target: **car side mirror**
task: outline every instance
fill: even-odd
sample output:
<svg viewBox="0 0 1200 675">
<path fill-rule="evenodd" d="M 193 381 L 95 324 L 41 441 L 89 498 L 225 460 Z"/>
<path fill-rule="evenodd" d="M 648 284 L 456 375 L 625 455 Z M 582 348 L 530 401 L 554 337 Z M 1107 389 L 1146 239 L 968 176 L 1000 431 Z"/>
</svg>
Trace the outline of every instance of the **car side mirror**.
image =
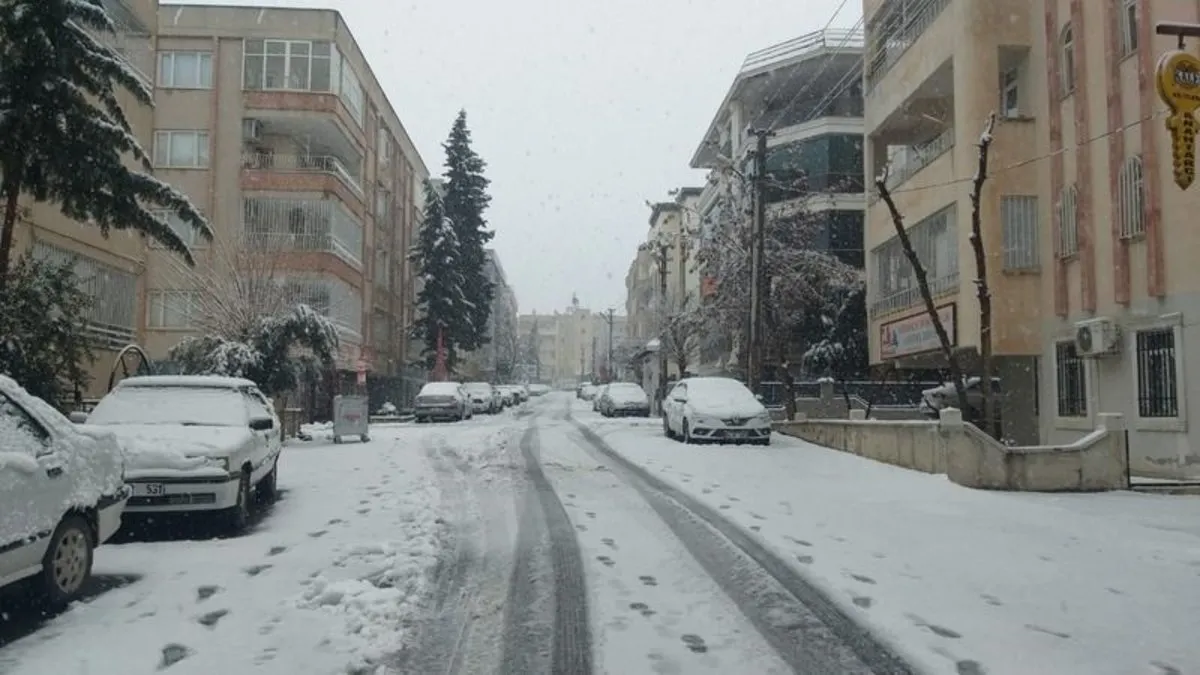
<svg viewBox="0 0 1200 675">
<path fill-rule="evenodd" d="M 675 397 L 674 396 L 673 401 L 680 403 L 686 403 L 688 398 L 684 397 Z"/>
<path fill-rule="evenodd" d="M 763 402 L 765 400 L 763 395 L 761 394 L 756 394 L 755 397 L 759 402 Z"/>
<path fill-rule="evenodd" d="M 81 411 L 71 411 L 68 416 L 68 420 L 75 424 L 84 424 L 88 418 L 88 413 Z"/>
<path fill-rule="evenodd" d="M 266 431 L 274 428 L 274 421 L 270 418 L 255 418 L 250 421 L 249 426 L 252 431 Z"/>
</svg>

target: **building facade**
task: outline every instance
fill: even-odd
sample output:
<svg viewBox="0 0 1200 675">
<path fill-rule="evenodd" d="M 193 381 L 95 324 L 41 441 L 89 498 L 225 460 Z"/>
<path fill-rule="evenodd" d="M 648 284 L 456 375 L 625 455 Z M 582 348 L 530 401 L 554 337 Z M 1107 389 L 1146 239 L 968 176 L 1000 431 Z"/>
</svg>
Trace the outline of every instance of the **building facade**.
<svg viewBox="0 0 1200 675">
<path fill-rule="evenodd" d="M 1190 225 L 1200 205 L 1198 188 L 1182 189 L 1174 183 L 1170 136 L 1165 127 L 1165 107 L 1156 94 L 1153 74 L 1160 55 L 1175 48 L 1175 38 L 1154 35 L 1157 22 L 1200 23 L 1200 6 L 1166 0 L 1040 0 L 1031 4 L 1032 68 L 1029 76 L 1040 96 L 1033 115 L 1038 144 L 1047 160 L 1038 162 L 1034 178 L 1041 187 L 1038 213 L 1043 251 L 1039 289 L 1043 302 L 1039 349 L 1042 434 L 1051 443 L 1081 438 L 1099 411 L 1124 413 L 1129 431 L 1131 470 L 1137 475 L 1171 478 L 1200 478 L 1200 432 L 1189 420 L 1200 419 L 1200 393 L 1188 383 L 1200 381 L 1200 360 L 1187 358 L 1200 349 L 1200 335 L 1195 326 L 1200 310 L 1200 280 L 1195 262 L 1200 245 Z M 1196 53 L 1196 39 L 1188 39 L 1187 50 Z"/>
<path fill-rule="evenodd" d="M 1046 72 L 1034 48 L 1041 34 L 1031 3 L 1014 0 L 863 0 L 866 30 L 865 87 L 866 175 L 884 176 L 911 240 L 922 261 L 942 320 L 962 362 L 971 368 L 977 362 L 980 328 L 975 266 L 971 241 L 971 179 L 976 172 L 979 139 L 989 114 L 996 113 L 989 173 L 981 204 L 982 239 L 987 255 L 987 281 L 994 300 L 993 340 L 996 373 L 1001 379 L 1000 419 L 1004 437 L 1020 443 L 1038 442 L 1038 356 L 1043 352 L 1040 334 L 1043 249 L 1039 226 L 1050 201 L 1037 170 L 1001 170 L 1034 162 L 1041 150 L 1035 102 Z M 938 341 L 886 205 L 873 193 L 868 201 L 865 235 L 871 362 L 906 369 L 944 368 Z"/>
<path fill-rule="evenodd" d="M 106 239 L 97 227 L 73 221 L 62 214 L 58 205 L 22 198 L 14 235 L 13 262 L 24 253 L 58 262 L 72 262 L 87 294 L 92 296 L 93 302 L 86 318 L 96 360 L 89 370 L 91 382 L 87 390 L 79 393 L 85 398 L 97 398 L 107 391 L 107 382 L 119 350 L 138 341 L 145 328 L 146 311 L 143 272 L 147 264 L 147 250 L 139 235 L 116 230 Z M 155 73 L 154 44 L 157 31 L 158 0 L 106 0 L 104 4 L 117 27 L 117 37 L 101 36 L 123 54 L 126 62 L 151 86 Z M 134 133 L 144 148 L 151 149 L 154 137 L 154 109 L 141 105 L 121 90 L 118 98 Z"/>
<path fill-rule="evenodd" d="M 481 349 L 465 356 L 460 370 L 465 374 L 495 383 L 506 383 L 513 379 L 520 352 L 517 317 L 518 309 L 515 292 L 509 285 L 498 255 L 494 249 L 486 249 L 485 273 L 494 290 L 487 333 L 488 341 Z"/>
<path fill-rule="evenodd" d="M 303 301 L 333 320 L 343 341 L 338 369 L 387 376 L 399 375 L 406 364 L 416 292 L 407 255 L 419 220 L 421 184 L 429 173 L 344 21 L 336 11 L 164 4 L 158 11 L 156 110 L 151 138 L 157 175 L 188 194 L 211 221 L 216 237 L 210 246 L 196 240 L 198 269 L 188 271 L 163 251 L 150 250 L 145 267 L 145 344 L 153 357 L 162 358 L 182 337 L 196 333 L 197 286 L 209 278 L 269 276 L 285 288 L 290 301 Z"/>
<path fill-rule="evenodd" d="M 595 312 L 580 305 L 578 298 L 573 298 L 571 305 L 564 310 L 545 314 L 536 313 L 519 316 L 518 327 L 526 355 L 523 370 L 534 373 L 528 379 L 563 387 L 573 386 L 597 376 L 606 369 L 610 333 L 608 312 Z M 626 345 L 627 317 L 613 313 L 611 334 L 614 352 L 620 354 L 620 348 Z M 534 364 L 529 364 L 534 332 L 535 325 L 538 358 Z"/>
</svg>

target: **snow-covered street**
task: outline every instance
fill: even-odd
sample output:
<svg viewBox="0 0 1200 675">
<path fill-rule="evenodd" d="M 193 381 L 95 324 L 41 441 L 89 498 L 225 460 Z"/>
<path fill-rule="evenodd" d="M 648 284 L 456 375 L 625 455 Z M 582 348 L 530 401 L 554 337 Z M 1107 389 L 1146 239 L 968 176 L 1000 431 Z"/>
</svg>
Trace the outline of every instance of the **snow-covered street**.
<svg viewBox="0 0 1200 675">
<path fill-rule="evenodd" d="M 42 623 L 19 611 L 0 618 L 0 672 L 6 675 L 198 673 L 572 673 L 889 673 L 1066 674 L 1187 673 L 1200 659 L 1196 643 L 1187 636 L 1200 607 L 1188 589 L 1200 570 L 1200 500 L 1127 494 L 1052 496 L 973 492 L 936 477 L 912 473 L 776 436 L 772 448 L 686 446 L 663 438 L 659 419 L 605 420 L 563 394 L 552 394 L 500 414 L 452 424 L 378 425 L 369 443 L 334 444 L 325 436 L 287 446 L 281 466 L 282 495 L 241 537 L 217 538 L 204 533 L 107 545 L 97 549 L 95 591 L 63 614 Z"/>
</svg>

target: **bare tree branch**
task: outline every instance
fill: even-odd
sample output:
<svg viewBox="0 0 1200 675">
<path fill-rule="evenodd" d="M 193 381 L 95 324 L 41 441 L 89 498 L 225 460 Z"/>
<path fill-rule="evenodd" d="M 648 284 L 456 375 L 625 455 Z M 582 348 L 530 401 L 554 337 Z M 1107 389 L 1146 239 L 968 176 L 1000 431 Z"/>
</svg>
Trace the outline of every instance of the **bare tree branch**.
<svg viewBox="0 0 1200 675">
<path fill-rule="evenodd" d="M 970 196 L 971 206 L 971 229 L 970 242 L 973 250 L 976 269 L 975 283 L 980 313 L 980 346 L 981 366 L 980 381 L 985 429 L 989 435 L 996 435 L 992 380 L 992 307 L 990 290 L 987 279 L 986 254 L 981 232 L 981 201 L 982 191 L 987 177 L 989 152 L 993 139 L 996 116 L 994 112 L 988 116 L 978 143 L 978 162 L 976 172 L 973 178 Z"/>
</svg>

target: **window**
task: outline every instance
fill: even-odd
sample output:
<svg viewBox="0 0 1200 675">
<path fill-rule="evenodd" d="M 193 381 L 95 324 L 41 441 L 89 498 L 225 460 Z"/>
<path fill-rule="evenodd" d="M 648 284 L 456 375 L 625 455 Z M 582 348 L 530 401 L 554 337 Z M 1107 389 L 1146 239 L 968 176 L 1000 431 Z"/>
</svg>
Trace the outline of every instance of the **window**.
<svg viewBox="0 0 1200 675">
<path fill-rule="evenodd" d="M 384 165 L 388 164 L 390 160 L 392 147 L 390 135 L 386 129 L 380 126 L 377 135 L 377 154 L 379 164 Z"/>
<path fill-rule="evenodd" d="M 199 235 L 195 228 L 178 216 L 177 212 L 165 210 L 154 210 L 154 215 L 166 221 L 169 226 L 182 241 L 191 248 L 202 246 L 205 242 Z M 152 248 L 162 248 L 162 245 L 150 237 L 149 244 Z"/>
<path fill-rule="evenodd" d="M 138 296 L 136 276 L 124 270 L 38 240 L 33 246 L 33 255 L 37 258 L 57 265 L 72 264 L 81 290 L 93 299 L 86 316 L 89 336 L 98 344 L 111 348 L 119 349 L 136 340 L 137 317 L 136 300 Z"/>
<path fill-rule="evenodd" d="M 1005 195 L 1001 197 L 1001 210 L 1003 249 L 1003 270 L 1033 270 L 1039 267 L 1038 242 L 1039 238 L 1038 229 L 1037 197 L 1024 195 L 1016 196 Z"/>
<path fill-rule="evenodd" d="M 1088 411 L 1085 363 L 1078 355 L 1074 341 L 1063 341 L 1056 344 L 1056 384 L 1057 416 L 1062 417 L 1087 417 Z"/>
<path fill-rule="evenodd" d="M 204 131 L 183 130 L 156 131 L 154 142 L 154 163 L 157 168 L 207 168 L 209 164 L 209 133 Z"/>
<path fill-rule="evenodd" d="M 1175 330 L 1172 326 L 1148 330 L 1138 331 L 1135 338 L 1136 348 L 1138 415 L 1143 418 L 1175 418 L 1180 416 L 1178 392 Z"/>
<path fill-rule="evenodd" d="M 343 281 L 335 279 L 307 278 L 303 276 L 289 277 L 285 282 L 285 292 L 290 302 L 306 304 L 315 311 L 331 319 L 337 328 L 356 337 L 361 337 L 363 318 L 362 297 L 360 292 Z"/>
<path fill-rule="evenodd" d="M 5 450 L 22 451 L 34 456 L 42 453 L 50 440 L 49 432 L 23 408 L 15 403 L 4 394 L 0 392 L 0 436 L 5 439 Z"/>
<path fill-rule="evenodd" d="M 1075 55 L 1075 47 L 1071 25 L 1069 24 L 1063 28 L 1060 38 L 1060 94 L 1065 97 L 1071 94 L 1075 88 L 1075 76 L 1076 72 Z"/>
<path fill-rule="evenodd" d="M 194 319 L 199 309 L 199 294 L 194 291 L 159 290 L 148 292 L 148 324 L 150 328 L 188 329 L 194 327 Z"/>
<path fill-rule="evenodd" d="M 907 232 L 919 259 L 924 265 L 932 292 L 936 295 L 958 288 L 959 274 L 958 247 L 958 232 L 955 206 L 951 205 L 913 225 Z M 915 276 L 898 238 L 894 237 L 872 251 L 876 273 L 877 294 L 872 304 L 872 313 L 892 311 L 912 306 L 921 301 Z"/>
<path fill-rule="evenodd" d="M 356 121 L 361 127 L 364 118 L 366 107 L 365 92 L 358 78 L 351 68 L 344 67 L 341 74 L 340 95 L 341 99 Z"/>
<path fill-rule="evenodd" d="M 159 53 L 158 74 L 158 86 L 164 88 L 197 89 L 208 89 L 212 87 L 213 67 L 211 52 L 189 51 L 165 51 Z"/>
<path fill-rule="evenodd" d="M 389 214 L 391 201 L 389 192 L 387 190 L 377 187 L 375 191 L 374 212 L 376 219 L 383 220 L 387 220 Z"/>
<path fill-rule="evenodd" d="M 1123 162 L 1118 178 L 1119 225 L 1121 237 L 1126 238 L 1132 238 L 1145 233 L 1145 218 L 1144 213 L 1145 197 L 1142 159 L 1139 155 L 1127 159 Z"/>
<path fill-rule="evenodd" d="M 340 62 L 337 52 L 329 42 L 296 40 L 255 40 L 244 41 L 244 64 L 243 87 L 248 90 L 284 90 L 326 92 L 333 92 L 336 81 L 334 75 Z"/>
<path fill-rule="evenodd" d="M 380 248 L 376 248 L 375 253 L 374 278 L 375 283 L 387 289 L 390 285 L 391 271 L 389 264 L 389 253 L 386 249 Z"/>
<path fill-rule="evenodd" d="M 1119 6 L 1118 28 L 1120 32 L 1120 46 L 1122 56 L 1129 55 L 1138 49 L 1138 17 L 1137 0 L 1116 0 Z"/>
<path fill-rule="evenodd" d="M 1001 108 L 1003 117 L 1014 118 L 1020 116 L 1019 101 L 1019 84 L 1020 72 L 1018 68 L 1014 67 L 1004 71 L 1001 75 Z"/>
<path fill-rule="evenodd" d="M 1058 206 L 1058 231 L 1059 257 L 1063 259 L 1075 256 L 1079 252 L 1077 220 L 1077 190 L 1075 185 L 1065 187 L 1061 194 Z"/>
</svg>

